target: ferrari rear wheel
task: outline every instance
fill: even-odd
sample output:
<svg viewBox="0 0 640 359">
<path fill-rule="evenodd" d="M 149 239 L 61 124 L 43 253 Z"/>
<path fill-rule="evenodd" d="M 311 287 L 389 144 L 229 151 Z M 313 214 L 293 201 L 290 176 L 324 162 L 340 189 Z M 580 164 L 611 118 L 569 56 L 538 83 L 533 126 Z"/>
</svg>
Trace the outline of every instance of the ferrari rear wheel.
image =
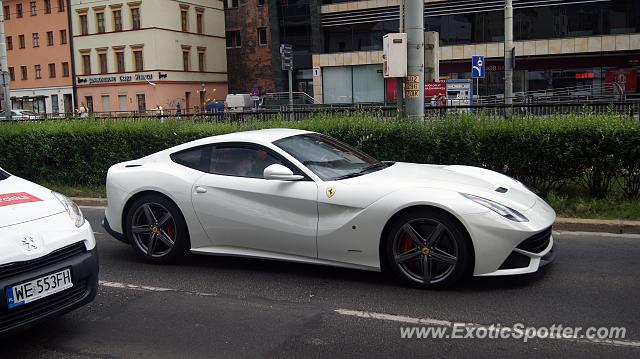
<svg viewBox="0 0 640 359">
<path fill-rule="evenodd" d="M 437 288 L 449 286 L 457 281 L 467 272 L 471 258 L 471 248 L 465 231 L 458 223 L 445 214 L 438 211 L 416 211 L 404 215 L 393 224 L 389 233 L 386 243 L 386 248 L 388 263 L 394 274 L 404 281 L 415 286 L 427 288 Z"/>
<path fill-rule="evenodd" d="M 187 253 L 189 245 L 187 226 L 177 206 L 167 198 L 157 195 L 149 195 L 138 198 L 131 206 L 126 216 L 127 236 L 134 249 L 142 258 L 151 263 L 162 264 L 173 262 L 179 259 Z"/>
</svg>

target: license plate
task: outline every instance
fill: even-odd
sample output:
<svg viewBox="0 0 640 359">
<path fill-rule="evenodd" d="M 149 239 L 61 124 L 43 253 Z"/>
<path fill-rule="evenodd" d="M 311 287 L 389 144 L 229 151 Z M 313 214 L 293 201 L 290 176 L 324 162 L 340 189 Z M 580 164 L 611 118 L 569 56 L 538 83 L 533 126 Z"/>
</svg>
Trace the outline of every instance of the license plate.
<svg viewBox="0 0 640 359">
<path fill-rule="evenodd" d="M 67 289 L 73 287 L 70 268 L 50 274 L 10 287 L 6 287 L 6 293 L 9 310 L 43 298 Z"/>
</svg>

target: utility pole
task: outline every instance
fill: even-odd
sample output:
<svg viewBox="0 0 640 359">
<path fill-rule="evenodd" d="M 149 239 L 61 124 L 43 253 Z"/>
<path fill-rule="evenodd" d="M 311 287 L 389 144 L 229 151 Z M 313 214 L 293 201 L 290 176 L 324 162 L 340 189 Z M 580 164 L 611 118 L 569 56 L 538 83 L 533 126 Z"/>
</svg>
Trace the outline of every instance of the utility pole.
<svg viewBox="0 0 640 359">
<path fill-rule="evenodd" d="M 504 56 L 505 70 L 504 77 L 505 81 L 504 86 L 504 103 L 509 105 L 512 104 L 513 94 L 513 61 L 514 57 L 513 34 L 513 13 L 512 0 L 505 0 L 504 17 Z"/>
<path fill-rule="evenodd" d="M 406 113 L 409 118 L 417 118 L 424 122 L 424 18 L 424 5 L 423 0 L 405 0 L 405 19 L 404 23 L 407 35 L 407 75 L 405 83 L 406 98 L 405 101 Z"/>
<path fill-rule="evenodd" d="M 9 84 L 10 82 L 10 76 L 8 70 L 7 52 L 5 40 L 4 19 L 4 15 L 3 10 L 2 1 L 0 1 L 0 74 L 2 82 L 4 99 L 3 106 L 4 112 L 4 116 L 5 120 L 11 120 L 11 105 Z"/>
<path fill-rule="evenodd" d="M 403 78 L 397 77 L 396 82 L 397 87 L 396 98 L 397 108 L 399 117 L 402 118 L 405 116 L 404 107 L 404 83 Z M 405 29 L 404 26 L 404 14 L 405 0 L 400 0 L 399 23 L 399 33 L 404 33 Z"/>
</svg>

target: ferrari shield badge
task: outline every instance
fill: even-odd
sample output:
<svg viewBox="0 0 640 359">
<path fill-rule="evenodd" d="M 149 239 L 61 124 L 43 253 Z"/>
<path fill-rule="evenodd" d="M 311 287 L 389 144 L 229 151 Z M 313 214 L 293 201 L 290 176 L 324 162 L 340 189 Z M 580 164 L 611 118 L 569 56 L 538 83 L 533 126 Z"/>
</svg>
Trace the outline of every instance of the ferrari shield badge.
<svg viewBox="0 0 640 359">
<path fill-rule="evenodd" d="M 336 188 L 334 187 L 328 187 L 325 192 L 328 198 L 334 197 L 333 196 L 336 192 Z"/>
</svg>

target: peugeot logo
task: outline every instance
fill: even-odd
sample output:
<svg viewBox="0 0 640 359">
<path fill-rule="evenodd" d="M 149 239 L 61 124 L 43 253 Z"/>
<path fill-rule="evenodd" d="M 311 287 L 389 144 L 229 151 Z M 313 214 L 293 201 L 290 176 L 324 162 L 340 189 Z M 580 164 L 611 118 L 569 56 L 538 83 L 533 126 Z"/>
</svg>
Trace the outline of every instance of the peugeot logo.
<svg viewBox="0 0 640 359">
<path fill-rule="evenodd" d="M 24 236 L 26 237 L 22 238 L 21 243 L 24 249 L 28 252 L 30 252 L 38 249 L 38 246 L 36 242 L 33 237 L 29 236 Z"/>
</svg>

